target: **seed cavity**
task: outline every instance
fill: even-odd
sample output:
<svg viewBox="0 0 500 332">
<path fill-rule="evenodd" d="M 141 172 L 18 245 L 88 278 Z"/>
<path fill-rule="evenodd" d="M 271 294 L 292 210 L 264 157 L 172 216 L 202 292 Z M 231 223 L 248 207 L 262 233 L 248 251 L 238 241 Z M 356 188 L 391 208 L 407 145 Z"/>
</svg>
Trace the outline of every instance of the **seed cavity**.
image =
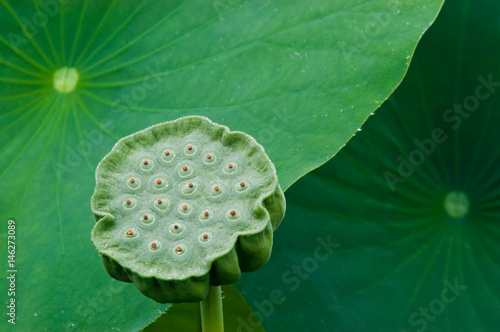
<svg viewBox="0 0 500 332">
<path fill-rule="evenodd" d="M 226 217 L 229 220 L 236 220 L 240 218 L 241 217 L 239 211 L 235 209 L 232 209 L 228 211 L 227 210 Z"/>
<path fill-rule="evenodd" d="M 158 178 L 154 180 L 153 185 L 154 188 L 159 190 L 162 189 L 166 188 L 168 185 L 168 181 L 164 178 Z"/>
<path fill-rule="evenodd" d="M 169 226 L 169 230 L 171 234 L 178 235 L 182 233 L 185 229 L 185 227 L 182 223 L 178 222 L 174 223 Z"/>
<path fill-rule="evenodd" d="M 159 240 L 155 240 L 151 242 L 148 246 L 149 250 L 154 252 L 160 250 L 161 246 L 161 244 Z"/>
<path fill-rule="evenodd" d="M 205 243 L 209 242 L 212 238 L 212 236 L 210 232 L 204 232 L 199 235 L 198 239 L 201 243 Z"/>
<path fill-rule="evenodd" d="M 132 198 L 128 198 L 130 199 L 126 199 L 123 203 L 123 206 L 126 208 L 130 209 L 135 207 L 136 205 L 136 200 Z"/>
<path fill-rule="evenodd" d="M 192 206 L 190 204 L 186 203 L 181 203 L 179 206 L 179 212 L 181 212 L 183 214 L 189 214 L 192 210 Z"/>
<path fill-rule="evenodd" d="M 162 156 L 162 160 L 166 162 L 170 162 L 174 159 L 175 155 L 174 151 L 170 149 L 167 149 L 163 151 Z"/>
<path fill-rule="evenodd" d="M 181 244 L 174 247 L 174 253 L 177 255 L 181 255 L 185 254 L 186 250 L 186 246 L 183 244 Z"/>
<path fill-rule="evenodd" d="M 192 144 L 187 144 L 184 149 L 184 153 L 189 156 L 196 154 L 197 148 L 196 146 Z"/>
<path fill-rule="evenodd" d="M 249 189 L 250 188 L 250 184 L 248 182 L 244 181 L 241 181 L 235 184 L 235 190 L 240 193 L 245 191 Z"/>
<path fill-rule="evenodd" d="M 152 224 L 155 220 L 155 216 L 151 214 L 144 214 L 140 217 L 140 221 L 144 224 L 148 225 Z"/>
<path fill-rule="evenodd" d="M 235 163 L 228 163 L 223 167 L 223 171 L 228 174 L 232 174 L 232 173 L 236 172 L 237 168 L 237 164 Z"/>
<path fill-rule="evenodd" d="M 163 211 L 167 210 L 170 204 L 170 201 L 166 198 L 160 198 L 156 200 L 154 204 L 156 208 L 162 211 Z"/>
<path fill-rule="evenodd" d="M 198 187 L 197 183 L 193 182 L 189 182 L 185 184 L 184 183 L 182 190 L 183 194 L 188 195 L 189 195 L 196 191 L 197 187 Z"/>
<path fill-rule="evenodd" d="M 221 195 L 223 193 L 224 189 L 221 184 L 216 184 L 211 187 L 210 193 L 212 197 L 216 197 Z"/>
<path fill-rule="evenodd" d="M 142 159 L 140 163 L 140 167 L 144 170 L 148 171 L 152 169 L 153 169 L 154 163 L 149 159 Z"/>
<path fill-rule="evenodd" d="M 137 189 L 140 185 L 140 180 L 136 177 L 132 177 L 127 180 L 127 186 L 132 189 Z"/>
<path fill-rule="evenodd" d="M 216 160 L 216 155 L 213 153 L 206 153 L 203 158 L 203 162 L 206 164 L 213 164 Z"/>
<path fill-rule="evenodd" d="M 199 216 L 199 220 L 202 221 L 206 221 L 210 219 L 212 217 L 213 213 L 211 210 L 207 209 L 207 210 L 202 211 Z"/>
<path fill-rule="evenodd" d="M 180 168 L 179 173 L 179 174 L 182 178 L 183 177 L 190 175 L 193 171 L 193 170 L 190 166 L 186 165 L 184 165 Z"/>
<path fill-rule="evenodd" d="M 124 236 L 126 238 L 134 238 L 138 236 L 139 234 L 139 233 L 136 228 L 130 228 L 125 231 Z"/>
</svg>

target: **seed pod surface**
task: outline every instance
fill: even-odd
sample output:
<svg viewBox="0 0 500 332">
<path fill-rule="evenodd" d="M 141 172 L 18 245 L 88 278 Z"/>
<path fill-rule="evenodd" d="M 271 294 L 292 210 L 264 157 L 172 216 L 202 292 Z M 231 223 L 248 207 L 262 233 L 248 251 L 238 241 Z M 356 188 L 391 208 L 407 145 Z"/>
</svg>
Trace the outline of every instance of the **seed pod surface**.
<svg viewBox="0 0 500 332">
<path fill-rule="evenodd" d="M 90 204 L 97 222 L 92 232 L 92 239 L 102 258 L 107 272 L 116 279 L 133 283 L 145 295 L 159 302 L 195 302 L 205 298 L 210 284 L 217 285 L 235 283 L 243 272 L 254 271 L 266 263 L 271 253 L 273 230 L 277 228 L 285 213 L 285 199 L 277 179 L 276 170 L 261 146 L 250 136 L 241 132 L 230 132 L 228 128 L 214 123 L 201 116 L 189 116 L 174 121 L 158 124 L 119 140 L 113 149 L 99 164 L 96 171 L 96 188 Z"/>
</svg>

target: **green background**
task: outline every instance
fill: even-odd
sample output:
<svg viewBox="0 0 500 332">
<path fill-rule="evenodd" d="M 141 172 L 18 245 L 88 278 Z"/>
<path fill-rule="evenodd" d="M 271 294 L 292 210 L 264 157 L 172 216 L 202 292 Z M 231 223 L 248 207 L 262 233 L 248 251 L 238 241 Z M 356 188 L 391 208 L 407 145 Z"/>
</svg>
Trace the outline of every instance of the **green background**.
<svg viewBox="0 0 500 332">
<path fill-rule="evenodd" d="M 442 2 L 437 0 L 388 2 L 383 0 L 339 2 L 271 1 L 112 1 L 49 1 L 0 1 L 0 142 L 1 220 L 16 220 L 17 310 L 19 329 L 58 330 L 139 330 L 168 308 L 144 297 L 131 285 L 117 282 L 108 277 L 90 240 L 93 218 L 88 204 L 94 188 L 94 172 L 97 164 L 119 138 L 154 124 L 189 114 L 207 115 L 214 121 L 251 134 L 263 145 L 276 166 L 284 190 L 304 174 L 324 163 L 340 149 L 373 111 L 385 100 L 402 80 L 417 42 L 437 14 Z M 76 89 L 68 94 L 57 93 L 53 86 L 53 74 L 61 67 L 75 67 L 80 76 Z M 271 287 L 276 269 L 281 270 L 275 259 L 263 270 L 244 277 L 244 281 L 264 279 Z M 238 288 L 252 301 L 262 288 L 242 285 Z M 325 325 L 329 317 L 322 309 L 311 320 Z M 3 248 L 6 241 L 6 225 L 0 231 Z M 289 322 L 296 322 L 298 328 L 303 316 L 295 315 Z M 291 309 L 303 300 L 286 301 Z M 285 228 L 275 236 L 287 238 Z M 6 284 L 2 282 L 0 292 L 5 295 Z"/>
</svg>

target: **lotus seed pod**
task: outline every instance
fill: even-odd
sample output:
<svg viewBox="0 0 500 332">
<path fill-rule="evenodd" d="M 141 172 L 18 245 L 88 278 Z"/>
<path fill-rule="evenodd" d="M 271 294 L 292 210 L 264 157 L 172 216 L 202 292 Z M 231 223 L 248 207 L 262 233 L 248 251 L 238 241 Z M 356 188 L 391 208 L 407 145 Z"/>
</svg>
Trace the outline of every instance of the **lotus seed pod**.
<svg viewBox="0 0 500 332">
<path fill-rule="evenodd" d="M 110 276 L 121 281 L 133 283 L 145 295 L 161 303 L 196 302 L 206 298 L 210 286 L 235 283 L 240 277 L 241 272 L 255 271 L 268 261 L 271 251 L 274 231 L 282 221 L 285 211 L 285 199 L 278 182 L 275 168 L 262 147 L 250 136 L 241 132 L 234 132 L 203 117 L 191 116 L 153 126 L 119 140 L 112 150 L 99 164 L 96 171 L 96 188 L 90 204 L 96 220 L 92 235 L 92 239 Z"/>
</svg>

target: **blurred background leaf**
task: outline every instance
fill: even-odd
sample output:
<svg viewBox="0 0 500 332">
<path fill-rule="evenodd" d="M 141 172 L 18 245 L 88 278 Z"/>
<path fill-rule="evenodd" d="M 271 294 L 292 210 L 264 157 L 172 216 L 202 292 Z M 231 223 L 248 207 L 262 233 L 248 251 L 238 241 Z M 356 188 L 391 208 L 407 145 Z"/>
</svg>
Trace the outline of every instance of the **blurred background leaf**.
<svg viewBox="0 0 500 332">
<path fill-rule="evenodd" d="M 287 193 L 287 216 L 276 233 L 271 262 L 252 278 L 244 278 L 237 285 L 268 331 L 294 330 L 299 331 L 496 331 L 500 325 L 500 240 L 500 157 L 498 124 L 500 120 L 500 71 L 498 59 L 500 55 L 500 4 L 496 1 L 456 1 L 446 2 L 438 19 L 420 43 L 405 80 L 387 102 L 368 119 L 362 129 L 334 159 L 297 182 Z M 270 293 L 280 289 L 287 301 L 269 308 Z"/>
</svg>

